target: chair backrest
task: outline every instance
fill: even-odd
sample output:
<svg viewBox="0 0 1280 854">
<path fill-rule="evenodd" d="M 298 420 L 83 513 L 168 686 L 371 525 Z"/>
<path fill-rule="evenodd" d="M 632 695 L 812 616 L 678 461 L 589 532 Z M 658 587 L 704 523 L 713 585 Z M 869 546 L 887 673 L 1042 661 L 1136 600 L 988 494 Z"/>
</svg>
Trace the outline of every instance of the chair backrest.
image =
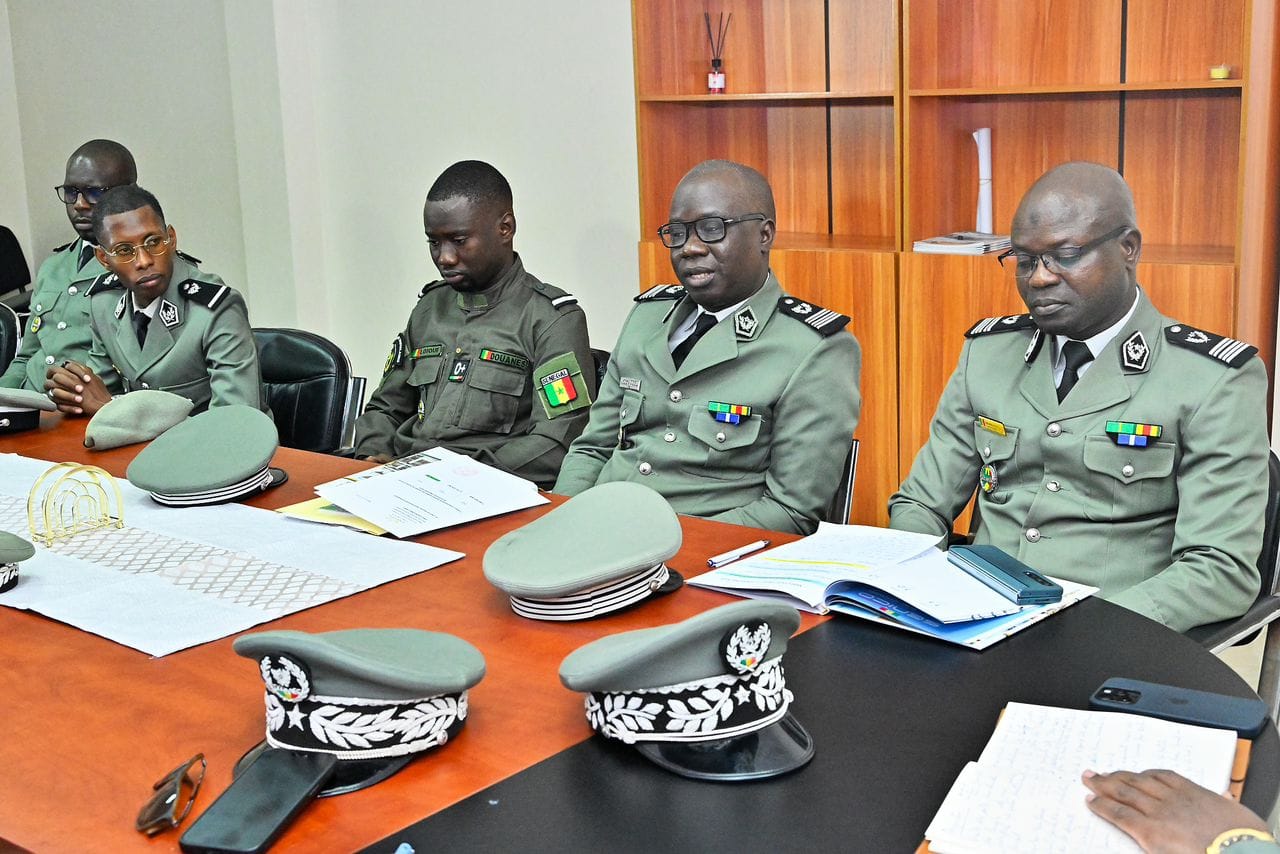
<svg viewBox="0 0 1280 854">
<path fill-rule="evenodd" d="M 280 435 L 280 445 L 318 452 L 333 452 L 343 446 L 354 428 L 354 418 L 363 402 L 364 378 L 352 376 L 350 363 L 344 351 L 328 339 L 307 331 L 282 328 L 253 329 L 258 351 L 265 393 Z"/>
<path fill-rule="evenodd" d="M 15 311 L 7 305 L 0 303 L 0 372 L 5 371 L 15 357 L 21 336 L 21 323 Z"/>
<path fill-rule="evenodd" d="M 841 524 L 847 524 L 852 510 L 852 501 L 856 476 L 857 461 L 860 442 L 856 439 L 851 439 L 849 451 L 841 471 L 841 477 L 835 493 L 822 515 L 823 521 Z"/>
<path fill-rule="evenodd" d="M 1276 594 L 1280 577 L 1277 573 L 1277 562 L 1280 558 L 1280 460 L 1274 450 L 1268 453 L 1268 472 L 1269 482 L 1262 547 L 1257 565 L 1261 576 L 1260 598 Z"/>
<path fill-rule="evenodd" d="M 610 351 L 592 348 L 591 352 L 594 358 L 597 383 L 597 390 L 602 385 L 607 371 L 607 367 L 610 356 Z"/>
</svg>

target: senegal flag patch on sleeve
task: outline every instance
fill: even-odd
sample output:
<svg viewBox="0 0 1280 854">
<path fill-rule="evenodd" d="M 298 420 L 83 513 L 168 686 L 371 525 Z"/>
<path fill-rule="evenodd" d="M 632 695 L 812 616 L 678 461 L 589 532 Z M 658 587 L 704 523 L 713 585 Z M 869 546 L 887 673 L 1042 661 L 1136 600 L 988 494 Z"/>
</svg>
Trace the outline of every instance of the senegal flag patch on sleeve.
<svg viewBox="0 0 1280 854">
<path fill-rule="evenodd" d="M 543 362 L 534 372 L 535 392 L 550 420 L 591 405 L 592 401 L 576 356 L 572 351 Z"/>
</svg>

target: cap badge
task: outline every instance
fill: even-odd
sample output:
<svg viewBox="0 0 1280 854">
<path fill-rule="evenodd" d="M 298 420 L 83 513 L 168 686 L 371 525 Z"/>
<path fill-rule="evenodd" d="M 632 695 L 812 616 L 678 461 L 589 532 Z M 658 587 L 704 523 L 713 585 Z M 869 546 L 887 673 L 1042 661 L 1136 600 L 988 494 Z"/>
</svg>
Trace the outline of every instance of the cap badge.
<svg viewBox="0 0 1280 854">
<path fill-rule="evenodd" d="M 274 664 L 271 656 L 264 656 L 260 662 L 260 670 L 268 691 L 286 702 L 296 702 L 306 699 L 310 693 L 310 682 L 309 675 L 304 665 L 284 655 L 275 656 Z"/>
<path fill-rule="evenodd" d="M 764 621 L 756 621 L 741 625 L 728 633 L 722 643 L 722 650 L 727 664 L 732 671 L 741 674 L 754 672 L 763 661 L 771 643 L 771 631 L 768 623 Z"/>
</svg>

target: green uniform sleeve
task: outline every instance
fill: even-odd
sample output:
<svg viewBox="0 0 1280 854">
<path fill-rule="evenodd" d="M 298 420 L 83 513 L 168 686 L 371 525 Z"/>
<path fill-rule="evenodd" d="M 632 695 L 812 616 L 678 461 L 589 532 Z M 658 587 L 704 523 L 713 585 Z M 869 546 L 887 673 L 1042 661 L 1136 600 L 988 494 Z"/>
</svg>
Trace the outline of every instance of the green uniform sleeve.
<svg viewBox="0 0 1280 854">
<path fill-rule="evenodd" d="M 22 388 L 26 379 L 27 365 L 39 349 L 38 339 L 31 326 L 37 316 L 33 314 L 27 318 L 27 327 L 26 332 L 12 362 L 0 377 L 0 388 Z M 35 390 L 43 391 L 43 387 Z"/>
<path fill-rule="evenodd" d="M 975 475 L 981 464 L 972 443 L 972 409 L 965 387 L 965 374 L 971 346 L 966 341 L 956 369 L 943 392 L 930 427 L 929 439 L 917 455 L 907 478 L 889 501 L 890 528 L 936 535 L 944 539 L 950 534 L 953 522 L 970 499 L 976 486 Z"/>
<path fill-rule="evenodd" d="M 715 520 L 773 530 L 810 533 L 816 529 L 820 514 L 837 487 L 840 465 L 846 455 L 860 415 L 860 347 L 853 335 L 841 331 L 825 339 L 796 369 L 774 409 L 773 441 L 762 495 L 742 507 L 709 517 Z"/>
<path fill-rule="evenodd" d="M 622 393 L 617 359 L 610 359 L 605 377 L 598 390 L 595 402 L 589 410 L 590 416 L 584 430 L 573 442 L 564 458 L 552 491 L 564 495 L 576 495 L 596 485 L 600 472 L 618 444 L 619 415 Z M 619 336 L 620 342 L 625 335 L 625 329 Z"/>
<path fill-rule="evenodd" d="M 1175 472 L 1179 498 L 1172 550 L 1172 564 L 1156 575 L 1111 597 L 1111 601 L 1153 618 L 1180 632 L 1199 624 L 1235 617 L 1247 610 L 1259 591 L 1260 580 L 1256 565 L 1261 547 L 1268 484 L 1267 467 L 1268 442 L 1263 404 L 1267 394 L 1267 380 L 1262 362 L 1256 357 L 1242 368 L 1225 371 L 1217 384 L 1208 390 L 1182 433 L 1182 456 Z"/>
<path fill-rule="evenodd" d="M 244 301 L 238 293 L 232 293 L 210 321 L 205 340 L 206 363 L 211 391 L 210 406 L 245 405 L 266 411 L 266 406 L 256 348 Z"/>
<path fill-rule="evenodd" d="M 383 455 L 394 457 L 393 440 L 400 425 L 416 414 L 419 397 L 418 389 L 408 384 L 414 361 L 407 356 L 405 342 L 409 341 L 409 327 L 395 341 L 380 384 L 371 397 L 363 413 L 356 421 L 354 444 L 356 457 Z"/>
<path fill-rule="evenodd" d="M 90 321 L 92 334 L 92 339 L 87 359 L 87 367 L 102 380 L 108 391 L 114 396 L 124 392 L 123 382 L 103 343 L 104 333 L 100 326 L 100 317 L 104 306 L 114 306 L 119 294 L 95 295 L 91 299 Z"/>
<path fill-rule="evenodd" d="M 597 391 L 594 360 L 590 350 L 585 314 L 580 308 L 562 309 L 559 315 L 540 336 L 532 360 L 531 393 L 532 397 L 531 427 L 526 434 L 513 436 L 491 452 L 485 450 L 477 454 L 477 459 L 543 485 L 554 482 L 570 445 L 586 426 L 591 407 L 583 406 L 553 417 L 540 399 L 544 394 L 536 373 L 538 367 L 561 355 L 572 353 L 581 371 L 581 378 L 585 383 L 588 400 L 595 400 Z"/>
</svg>

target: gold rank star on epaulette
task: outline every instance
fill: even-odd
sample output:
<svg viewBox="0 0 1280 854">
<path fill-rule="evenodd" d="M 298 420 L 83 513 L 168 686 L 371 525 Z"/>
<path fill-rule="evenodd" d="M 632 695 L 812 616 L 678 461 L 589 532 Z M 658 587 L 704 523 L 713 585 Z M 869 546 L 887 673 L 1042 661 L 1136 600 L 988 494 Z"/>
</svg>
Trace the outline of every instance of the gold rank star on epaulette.
<svg viewBox="0 0 1280 854">
<path fill-rule="evenodd" d="M 972 326 L 965 334 L 965 338 L 972 338 L 984 335 L 1032 328 L 1036 325 L 1029 314 L 991 317 L 981 320 Z"/>
<path fill-rule="evenodd" d="M 1241 368 L 1258 352 L 1256 347 L 1232 338 L 1214 334 L 1183 324 L 1175 324 L 1165 328 L 1165 338 L 1172 344 L 1201 354 L 1216 360 L 1232 368 Z"/>
</svg>

